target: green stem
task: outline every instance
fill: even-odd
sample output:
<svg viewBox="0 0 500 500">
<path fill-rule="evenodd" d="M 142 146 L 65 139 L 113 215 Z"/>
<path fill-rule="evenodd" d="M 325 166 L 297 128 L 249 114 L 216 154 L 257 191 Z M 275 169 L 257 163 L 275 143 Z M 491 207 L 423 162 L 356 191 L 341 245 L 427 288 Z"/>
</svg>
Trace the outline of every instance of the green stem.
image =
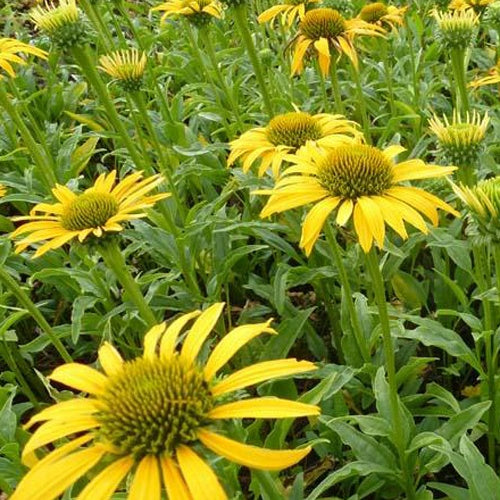
<svg viewBox="0 0 500 500">
<path fill-rule="evenodd" d="M 325 233 L 329 248 L 339 275 L 340 282 L 344 297 L 346 301 L 355 342 L 362 359 L 366 363 L 370 363 L 371 359 L 366 339 L 363 332 L 355 306 L 352 295 L 352 291 L 348 275 L 342 259 L 341 251 L 335 235 L 330 223 L 325 224 Z"/>
<path fill-rule="evenodd" d="M 485 296 L 491 285 L 489 278 L 492 274 L 489 256 L 489 249 L 487 245 L 482 245 L 473 248 L 476 271 L 476 281 L 483 297 L 482 301 L 484 318 L 484 330 L 483 334 L 484 350 L 487 378 L 488 393 L 491 404 L 488 414 L 488 461 L 491 467 L 495 468 L 496 456 L 495 450 L 496 446 L 496 394 L 495 377 L 497 370 L 496 354 L 494 352 L 494 336 L 495 314 L 492 309 L 489 297 Z M 500 262 L 500 250 L 498 250 L 499 245 L 495 245 L 494 251 L 495 265 L 498 280 L 498 274 Z"/>
<path fill-rule="evenodd" d="M 458 96 L 456 106 L 463 113 L 467 113 L 469 110 L 469 105 L 466 78 L 465 56 L 466 54 L 465 50 L 457 49 L 450 50 L 450 57 L 456 84 L 458 88 Z"/>
<path fill-rule="evenodd" d="M 149 327 L 151 327 L 158 323 L 158 322 L 153 312 L 145 300 L 139 287 L 135 280 L 129 271 L 123 255 L 116 241 L 111 241 L 100 246 L 99 250 L 102 257 L 107 266 L 112 270 L 115 276 L 136 306 L 140 315 Z"/>
<path fill-rule="evenodd" d="M 261 91 L 267 113 L 270 119 L 274 116 L 274 110 L 265 80 L 263 70 L 248 26 L 247 11 L 246 5 L 243 3 L 233 8 L 235 22 L 244 43 L 255 73 L 256 78 Z"/>
<path fill-rule="evenodd" d="M 239 112 L 237 103 L 235 102 L 233 94 L 228 87 L 219 67 L 211 39 L 206 27 L 199 28 L 200 37 L 203 42 L 213 69 L 224 93 L 233 111 L 238 126 L 239 132 L 244 129 Z"/>
<path fill-rule="evenodd" d="M 147 170 L 147 166 L 138 152 L 123 123 L 123 119 L 119 115 L 105 85 L 99 75 L 92 60 L 89 55 L 88 51 L 88 47 L 80 47 L 72 49 L 72 55 L 77 62 L 96 93 L 101 103 L 104 107 L 111 123 L 123 142 L 136 166 L 143 170 Z"/>
<path fill-rule="evenodd" d="M 372 285 L 379 313 L 379 317 L 382 334 L 385 363 L 389 387 L 391 415 L 393 426 L 393 439 L 399 454 L 401 468 L 407 496 L 408 499 L 415 499 L 415 489 L 411 473 L 408 469 L 408 465 L 405 451 L 406 447 L 403 430 L 401 410 L 399 405 L 394 348 L 391 334 L 389 316 L 387 306 L 384 281 L 379 265 L 379 261 L 374 247 L 370 252 L 366 254 L 366 263 L 367 269 L 371 277 Z"/>
<path fill-rule="evenodd" d="M 345 114 L 345 111 L 342 99 L 341 94 L 338 77 L 338 71 L 337 60 L 335 56 L 331 58 L 330 70 L 330 74 L 332 89 L 334 97 L 336 109 L 336 113 Z"/>
<path fill-rule="evenodd" d="M 152 141 L 158 155 L 160 162 L 162 175 L 164 175 L 169 185 L 169 189 L 175 201 L 179 213 L 183 222 L 186 217 L 185 207 L 180 199 L 177 191 L 170 171 L 170 167 L 163 151 L 163 146 L 160 141 L 157 131 L 152 122 L 142 93 L 140 92 L 132 92 L 132 98 L 140 114 Z"/>
<path fill-rule="evenodd" d="M 0 280 L 9 291 L 16 297 L 19 302 L 28 312 L 44 332 L 50 341 L 54 346 L 62 358 L 66 362 L 72 362 L 72 358 L 60 340 L 53 331 L 51 327 L 39 310 L 26 293 L 20 286 L 5 270 L 3 266 L 0 266 Z"/>
<path fill-rule="evenodd" d="M 4 108 L 14 123 L 38 168 L 47 188 L 49 190 L 54 186 L 57 181 L 53 168 L 52 163 L 46 155 L 41 146 L 37 143 L 23 120 L 19 114 L 15 106 L 11 103 L 4 85 L 0 81 L 0 106 Z"/>
<path fill-rule="evenodd" d="M 370 144 L 372 143 L 370 123 L 368 116 L 367 108 L 362 86 L 360 74 L 360 69 L 352 65 L 352 73 L 356 88 L 357 99 L 358 107 L 358 111 L 360 115 L 363 127 L 365 138 L 367 143 Z"/>
</svg>

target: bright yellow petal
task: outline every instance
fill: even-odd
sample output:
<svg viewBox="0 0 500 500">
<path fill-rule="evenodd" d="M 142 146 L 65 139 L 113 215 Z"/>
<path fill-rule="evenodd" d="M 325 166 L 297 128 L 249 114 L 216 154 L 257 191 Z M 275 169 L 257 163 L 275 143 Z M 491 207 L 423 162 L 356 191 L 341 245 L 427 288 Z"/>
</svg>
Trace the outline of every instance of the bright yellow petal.
<svg viewBox="0 0 500 500">
<path fill-rule="evenodd" d="M 351 199 L 345 199 L 340 206 L 337 213 L 336 223 L 341 226 L 344 226 L 350 218 L 353 212 L 354 204 Z"/>
<path fill-rule="evenodd" d="M 163 480 L 169 500 L 192 500 L 192 497 L 177 465 L 171 458 L 167 457 L 160 458 L 160 464 L 163 476 Z"/>
<path fill-rule="evenodd" d="M 109 376 L 114 375 L 122 370 L 123 360 L 119 352 L 108 342 L 104 342 L 104 344 L 99 348 L 98 355 L 99 362 L 105 372 Z"/>
<path fill-rule="evenodd" d="M 126 456 L 117 460 L 107 467 L 88 483 L 77 498 L 79 500 L 106 500 L 110 499 L 124 478 L 128 474 L 134 463 L 134 459 L 130 456 Z"/>
<path fill-rule="evenodd" d="M 77 363 L 69 363 L 56 368 L 48 378 L 52 380 L 63 384 L 78 390 L 95 395 L 103 394 L 107 381 L 107 377 L 96 370 L 85 365 Z"/>
<path fill-rule="evenodd" d="M 305 416 L 312 416 L 320 414 L 320 408 L 316 406 L 295 401 L 272 397 L 264 397 L 260 398 L 252 398 L 233 402 L 217 406 L 209 412 L 208 417 L 212 419 L 251 418 L 293 418 Z"/>
<path fill-rule="evenodd" d="M 161 500 L 161 481 L 158 460 L 155 456 L 146 455 L 140 462 L 135 472 L 128 496 L 128 500 Z"/>
<path fill-rule="evenodd" d="M 185 445 L 178 446 L 176 457 L 185 481 L 194 499 L 226 500 L 227 497 L 215 474 L 209 466 L 193 451 Z"/>
<path fill-rule="evenodd" d="M 152 360 L 156 358 L 156 350 L 158 343 L 159 339 L 166 329 L 166 323 L 162 323 L 154 326 L 146 333 L 144 340 L 144 349 L 143 356 L 144 358 Z"/>
<path fill-rule="evenodd" d="M 297 463 L 301 460 L 311 451 L 311 447 L 294 450 L 271 450 L 241 443 L 201 428 L 198 432 L 198 437 L 205 446 L 218 455 L 222 456 L 233 462 L 255 469 L 266 470 L 281 470 Z"/>
<path fill-rule="evenodd" d="M 34 424 L 38 422 L 55 419 L 64 420 L 70 420 L 76 417 L 87 415 L 89 415 L 98 411 L 95 401 L 87 398 L 77 398 L 61 402 L 44 409 L 30 419 L 24 426 L 25 430 L 29 428 Z"/>
<path fill-rule="evenodd" d="M 190 320 L 200 315 L 202 312 L 197 310 L 190 313 L 184 314 L 178 318 L 173 321 L 168 327 L 163 336 L 160 342 L 160 356 L 164 361 L 174 354 L 175 347 L 178 336 L 180 332 Z"/>
<path fill-rule="evenodd" d="M 394 167 L 394 175 L 393 182 L 396 183 L 408 180 L 413 180 L 440 177 L 449 175 L 458 168 L 457 167 L 451 166 L 441 166 L 427 165 L 422 160 L 414 159 L 400 163 Z"/>
<path fill-rule="evenodd" d="M 207 337 L 211 333 L 221 314 L 225 304 L 223 303 L 216 303 L 205 310 L 196 320 L 188 334 L 183 344 L 181 352 L 182 357 L 190 361 L 194 361 Z"/>
<path fill-rule="evenodd" d="M 16 490 L 9 500 L 48 500 L 55 499 L 99 462 L 106 452 L 103 447 L 97 446 L 96 446 L 74 453 L 55 462 L 51 462 L 46 466 L 34 469 L 27 474 L 19 484 Z"/>
<path fill-rule="evenodd" d="M 207 381 L 212 379 L 220 368 L 244 345 L 257 336 L 263 333 L 267 333 L 276 334 L 277 332 L 270 327 L 271 319 L 264 323 L 244 325 L 237 327 L 228 333 L 217 345 L 212 352 L 204 368 L 204 374 Z"/>
<path fill-rule="evenodd" d="M 23 449 L 23 456 L 28 455 L 33 451 L 40 447 L 64 437 L 98 427 L 100 424 L 95 418 L 89 415 L 83 415 L 79 417 L 75 417 L 68 421 L 62 420 L 51 420 L 41 425 L 33 434 Z"/>
<path fill-rule="evenodd" d="M 329 72 L 330 64 L 331 57 L 330 56 L 329 43 L 327 39 L 321 37 L 320 39 L 314 42 L 314 46 L 318 53 L 318 60 L 321 71 L 324 76 L 327 76 Z"/>
<path fill-rule="evenodd" d="M 261 219 L 267 217 L 273 214 L 296 208 L 309 203 L 313 203 L 330 195 L 326 190 L 319 186 L 316 188 L 312 187 L 308 187 L 307 191 L 301 189 L 293 191 L 291 190 L 284 191 L 284 190 L 275 191 L 263 209 L 260 215 Z"/>
<path fill-rule="evenodd" d="M 359 208 L 362 210 L 364 217 L 368 224 L 371 232 L 380 247 L 383 247 L 385 235 L 385 225 L 381 210 L 377 204 L 369 196 L 360 196 L 357 201 Z"/>
<path fill-rule="evenodd" d="M 307 256 L 309 256 L 329 215 L 337 206 L 341 200 L 339 197 L 329 197 L 317 203 L 309 212 L 304 220 L 302 227 L 302 234 L 299 246 L 304 249 Z"/>
<path fill-rule="evenodd" d="M 212 388 L 212 392 L 214 396 L 218 396 L 230 392 L 267 380 L 279 377 L 283 377 L 315 370 L 317 369 L 316 365 L 308 361 L 298 361 L 294 358 L 275 360 L 261 362 L 244 368 L 237 371 L 227 377 Z"/>
<path fill-rule="evenodd" d="M 372 245 L 373 237 L 368 221 L 366 219 L 362 210 L 357 203 L 354 208 L 354 227 L 358 237 L 359 242 L 364 252 L 367 253 L 370 251 Z"/>
</svg>

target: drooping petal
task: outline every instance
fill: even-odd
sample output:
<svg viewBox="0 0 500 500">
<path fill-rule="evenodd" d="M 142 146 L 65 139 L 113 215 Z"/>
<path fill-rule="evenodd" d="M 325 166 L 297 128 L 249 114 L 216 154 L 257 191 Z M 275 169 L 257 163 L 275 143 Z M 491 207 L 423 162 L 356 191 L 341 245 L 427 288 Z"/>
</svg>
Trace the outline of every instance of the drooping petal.
<svg viewBox="0 0 500 500">
<path fill-rule="evenodd" d="M 216 303 L 205 310 L 196 320 L 188 334 L 184 342 L 181 352 L 182 357 L 190 361 L 194 361 L 207 337 L 212 331 L 220 316 L 225 304 L 223 303 Z"/>
<path fill-rule="evenodd" d="M 366 219 L 362 210 L 357 203 L 354 208 L 354 227 L 358 237 L 359 242 L 364 252 L 367 253 L 370 251 L 372 245 L 373 237 L 370 227 Z"/>
<path fill-rule="evenodd" d="M 107 381 L 107 377 L 91 367 L 77 363 L 69 363 L 58 367 L 47 377 L 51 380 L 64 384 L 75 389 L 95 395 L 103 394 Z"/>
<path fill-rule="evenodd" d="M 181 445 L 177 450 L 177 458 L 182 474 L 191 494 L 194 499 L 206 500 L 226 500 L 227 497 L 215 474 L 209 466 L 193 451 L 185 445 Z"/>
<path fill-rule="evenodd" d="M 263 333 L 267 333 L 276 334 L 277 332 L 270 327 L 272 319 L 264 323 L 252 324 L 240 326 L 235 328 L 224 337 L 213 350 L 204 368 L 205 380 L 211 380 L 218 370 L 244 345 L 257 336 Z"/>
<path fill-rule="evenodd" d="M 155 456 L 146 455 L 139 464 L 135 472 L 128 496 L 128 500 L 161 500 L 161 481 L 158 460 Z"/>
<path fill-rule="evenodd" d="M 109 500 L 127 474 L 131 469 L 134 463 L 132 456 L 126 456 L 117 460 L 108 466 L 89 482 L 79 495 L 77 500 Z"/>
<path fill-rule="evenodd" d="M 161 471 L 162 469 L 163 480 L 169 500 L 192 500 L 192 497 L 177 465 L 170 457 L 163 457 L 160 461 Z"/>
<path fill-rule="evenodd" d="M 360 196 L 357 201 L 360 209 L 362 210 L 364 217 L 368 224 L 371 232 L 380 247 L 383 247 L 385 235 L 385 225 L 381 210 L 375 202 L 368 196 Z"/>
<path fill-rule="evenodd" d="M 232 402 L 217 406 L 210 411 L 208 417 L 212 419 L 249 418 L 290 418 L 319 415 L 320 410 L 317 406 L 289 400 L 273 397 L 264 397 L 260 398 L 253 398 Z"/>
<path fill-rule="evenodd" d="M 316 365 L 308 361 L 298 361 L 293 358 L 288 359 L 284 359 L 260 362 L 236 371 L 217 384 L 212 389 L 212 394 L 216 396 L 237 390 L 267 380 L 279 377 L 283 377 L 315 370 L 317 369 Z"/>
<path fill-rule="evenodd" d="M 344 226 L 350 218 L 353 212 L 354 204 L 351 199 L 345 199 L 340 206 L 337 213 L 336 223 L 341 226 Z"/>
<path fill-rule="evenodd" d="M 40 467 L 31 471 L 23 478 L 10 498 L 10 500 L 48 500 L 55 499 L 99 462 L 106 452 L 104 448 L 100 446 L 95 446 L 76 452 L 55 462 L 51 462 L 43 467 Z"/>
<path fill-rule="evenodd" d="M 311 451 L 311 447 L 294 450 L 273 450 L 257 447 L 252 445 L 244 444 L 201 428 L 198 433 L 198 437 L 205 446 L 215 453 L 226 458 L 231 461 L 254 469 L 265 470 L 281 470 L 297 463 L 301 460 Z"/>
<path fill-rule="evenodd" d="M 153 360 L 156 356 L 156 350 L 158 342 L 161 336 L 166 330 L 166 323 L 162 323 L 154 326 L 146 333 L 144 340 L 144 345 L 143 358 Z"/>
<path fill-rule="evenodd" d="M 423 160 L 413 159 L 397 164 L 394 168 L 394 175 L 393 182 L 396 183 L 408 180 L 413 180 L 440 177 L 447 176 L 457 169 L 457 167 L 451 166 L 437 166 L 424 164 Z"/>
<path fill-rule="evenodd" d="M 302 227 L 302 234 L 300 242 L 300 247 L 303 248 L 307 256 L 309 256 L 329 215 L 337 206 L 341 200 L 339 197 L 329 197 L 317 203 L 309 212 L 304 220 Z"/>
</svg>

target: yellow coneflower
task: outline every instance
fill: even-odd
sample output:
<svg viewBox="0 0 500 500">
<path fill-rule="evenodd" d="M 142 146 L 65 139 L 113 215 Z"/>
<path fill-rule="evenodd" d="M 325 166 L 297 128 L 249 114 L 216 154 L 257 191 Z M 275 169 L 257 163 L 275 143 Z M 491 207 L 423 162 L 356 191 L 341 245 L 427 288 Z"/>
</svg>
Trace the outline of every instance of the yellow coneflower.
<svg viewBox="0 0 500 500">
<path fill-rule="evenodd" d="M 495 66 L 489 70 L 488 76 L 478 79 L 470 83 L 469 86 L 475 88 L 487 85 L 495 84 L 500 82 L 500 59 Z"/>
<path fill-rule="evenodd" d="M 15 221 L 28 221 L 13 232 L 11 238 L 31 233 L 16 243 L 16 253 L 21 252 L 29 246 L 42 241 L 46 241 L 36 252 L 34 257 L 40 256 L 52 249 L 58 248 L 76 237 L 81 243 L 89 236 L 101 237 L 105 232 L 117 232 L 123 229 L 121 223 L 146 216 L 144 210 L 153 206 L 156 202 L 169 196 L 169 192 L 145 196 L 164 180 L 161 175 L 155 175 L 143 180 L 141 171 L 131 174 L 115 185 L 117 173 L 113 171 L 108 174 L 102 174 L 91 188 L 80 194 L 76 194 L 64 186 L 58 185 L 51 191 L 59 203 L 40 203 L 32 209 L 29 216 L 15 217 Z"/>
<path fill-rule="evenodd" d="M 126 90 L 134 91 L 140 88 L 147 62 L 146 53 L 140 52 L 136 49 L 130 49 L 128 50 L 119 50 L 107 55 L 101 56 L 99 60 L 100 65 L 99 68 L 120 82 Z"/>
<path fill-rule="evenodd" d="M 153 11 L 160 11 L 164 12 L 161 18 L 161 22 L 164 22 L 169 16 L 188 16 L 192 22 L 203 24 L 209 21 L 211 17 L 222 18 L 223 8 L 221 3 L 217 0 L 170 0 L 151 9 Z"/>
<path fill-rule="evenodd" d="M 224 304 L 217 303 L 205 310 L 184 314 L 167 326 L 163 324 L 154 327 L 145 335 L 143 356 L 126 362 L 111 344 L 105 342 L 99 351 L 99 361 L 104 373 L 82 364 L 72 363 L 56 368 L 49 379 L 87 393 L 90 397 L 75 397 L 43 410 L 28 422 L 27 428 L 44 421 L 28 441 L 23 452 L 24 462 L 30 461 L 35 451 L 64 437 L 75 436 L 69 442 L 57 447 L 36 464 L 21 481 L 10 500 L 53 500 L 77 481 L 90 473 L 93 477 L 78 495 L 79 500 L 101 500 L 110 498 L 130 476 L 129 499 L 161 500 L 163 485 L 170 500 L 210 498 L 214 500 L 222 500 L 227 498 L 218 478 L 200 454 L 202 447 L 237 464 L 262 470 L 280 470 L 295 464 L 309 453 L 310 446 L 294 450 L 270 450 L 233 440 L 221 433 L 221 420 L 251 418 L 289 418 L 319 415 L 318 406 L 273 397 L 241 398 L 241 390 L 273 378 L 290 376 L 316 370 L 312 362 L 283 359 L 260 362 L 223 377 L 216 376 L 238 350 L 261 333 L 275 333 L 268 322 L 235 327 L 214 347 L 204 364 L 200 359 L 200 351 L 220 316 Z M 196 317 L 179 350 L 176 347 L 181 331 Z"/>
<path fill-rule="evenodd" d="M 267 126 L 251 129 L 230 143 L 231 152 L 228 158 L 228 166 L 233 165 L 239 158 L 243 160 L 243 169 L 246 173 L 256 161 L 260 160 L 258 175 L 262 177 L 270 166 L 274 177 L 278 177 L 282 163 L 289 154 L 294 153 L 309 142 L 324 148 L 330 148 L 345 140 L 361 136 L 356 123 L 348 120 L 342 115 L 321 114 L 313 115 L 303 112 L 297 111 L 279 115 L 273 118 Z"/>
<path fill-rule="evenodd" d="M 500 175 L 493 178 L 481 181 L 474 186 L 454 185 L 453 186 L 455 192 L 466 206 L 469 213 L 469 219 L 471 223 L 467 229 L 469 234 L 473 237 L 479 239 L 481 242 L 488 241 L 500 246 Z"/>
<path fill-rule="evenodd" d="M 393 158 L 405 149 L 399 146 L 390 146 L 383 151 L 354 141 L 325 152 L 313 146 L 306 146 L 291 160 L 295 165 L 285 170 L 282 178 L 272 190 L 257 192 L 271 195 L 261 214 L 264 217 L 311 203 L 315 203 L 303 222 L 300 245 L 309 256 L 328 217 L 333 210 L 337 210 L 336 222 L 343 227 L 353 215 L 355 229 L 362 249 L 366 252 L 370 251 L 374 238 L 380 247 L 385 242 L 385 222 L 403 238 L 408 238 L 404 223 L 408 222 L 422 232 L 427 234 L 427 227 L 419 212 L 428 217 L 433 224 L 438 225 L 437 207 L 458 215 L 448 204 L 422 189 L 398 184 L 404 181 L 446 176 L 457 168 L 426 165 L 422 160 L 412 159 L 396 164 Z"/>
<path fill-rule="evenodd" d="M 37 6 L 30 11 L 30 17 L 37 29 L 47 34 L 55 45 L 62 49 L 70 48 L 76 45 L 81 45 L 88 41 L 89 33 L 88 26 L 83 22 L 80 11 L 76 4 L 76 0 L 60 0 L 56 6 L 51 2 L 46 1 L 44 6 Z"/>
<path fill-rule="evenodd" d="M 497 0 L 452 0 L 449 5 L 449 10 L 463 10 L 472 9 L 479 13 L 483 11 L 487 6 L 495 2 Z"/>
<path fill-rule="evenodd" d="M 302 19 L 304 16 L 307 8 L 311 5 L 318 2 L 320 0 L 289 0 L 281 4 L 275 5 L 266 10 L 258 16 L 258 23 L 264 23 L 269 21 L 273 22 L 280 15 L 282 22 L 290 26 L 295 22 L 296 18 Z"/>
<path fill-rule="evenodd" d="M 331 48 L 338 53 L 347 55 L 357 69 L 358 63 L 356 50 L 353 44 L 353 39 L 358 35 L 381 36 L 386 31 L 379 26 L 371 24 L 356 18 L 347 20 L 336 10 L 325 8 L 309 10 L 300 22 L 298 35 L 296 41 L 292 65 L 292 75 L 299 73 L 303 70 L 303 63 L 304 57 L 308 51 L 315 50 L 317 54 L 320 68 L 324 75 L 328 75 L 331 59 Z"/>
<path fill-rule="evenodd" d="M 404 15 L 408 7 L 403 7 L 399 8 L 394 6 L 387 5 L 381 2 L 377 2 L 365 5 L 361 10 L 357 17 L 368 23 L 375 24 L 385 27 L 386 24 L 393 30 L 397 25 L 401 26 L 404 22 Z"/>
<path fill-rule="evenodd" d="M 467 113 L 465 119 L 462 119 L 459 113 L 454 111 L 451 123 L 446 116 L 442 120 L 435 115 L 429 122 L 430 129 L 438 139 L 441 152 L 448 162 L 454 165 L 465 165 L 472 164 L 476 161 L 484 140 L 490 120 L 486 112 L 483 118 L 475 111 L 471 114 Z"/>
<path fill-rule="evenodd" d="M 43 59 L 47 59 L 47 52 L 12 38 L 0 38 L 0 69 L 2 69 L 11 77 L 15 77 L 16 75 L 13 67 L 11 63 L 26 65 L 26 61 L 19 56 L 19 54 L 31 54 Z M 0 79 L 3 77 L 0 73 Z"/>
<path fill-rule="evenodd" d="M 466 49 L 471 45 L 475 37 L 479 23 L 479 16 L 475 14 L 473 10 L 459 10 L 447 12 L 441 12 L 437 10 L 433 10 L 433 15 L 437 23 L 439 30 L 439 38 L 444 48 L 449 49 Z"/>
</svg>

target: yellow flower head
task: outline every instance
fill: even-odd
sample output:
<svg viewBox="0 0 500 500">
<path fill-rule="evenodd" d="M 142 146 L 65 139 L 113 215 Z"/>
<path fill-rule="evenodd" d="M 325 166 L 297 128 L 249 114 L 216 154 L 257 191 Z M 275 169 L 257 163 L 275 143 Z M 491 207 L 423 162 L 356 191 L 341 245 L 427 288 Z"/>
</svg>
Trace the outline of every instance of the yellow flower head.
<svg viewBox="0 0 500 500">
<path fill-rule="evenodd" d="M 452 0 L 449 5 L 449 10 L 463 10 L 472 9 L 478 13 L 482 12 L 487 6 L 495 2 L 497 0 Z"/>
<path fill-rule="evenodd" d="M 449 49 L 458 49 L 462 50 L 468 48 L 473 42 L 475 38 L 479 24 L 479 16 L 475 14 L 473 10 L 469 9 L 467 10 L 458 10 L 447 12 L 440 12 L 434 9 L 433 15 L 437 23 L 439 31 L 438 32 L 440 40 L 444 48 Z"/>
<path fill-rule="evenodd" d="M 282 23 L 291 26 L 295 21 L 298 16 L 300 20 L 304 17 L 306 10 L 310 5 L 318 2 L 320 0 L 289 0 L 281 4 L 275 5 L 264 11 L 258 18 L 258 23 L 264 23 L 269 21 L 273 22 L 280 15 Z"/>
<path fill-rule="evenodd" d="M 404 21 L 404 15 L 408 7 L 403 7 L 399 8 L 394 6 L 389 6 L 381 2 L 375 2 L 364 6 L 357 17 L 368 23 L 376 24 L 380 26 L 388 25 L 392 29 L 394 29 L 396 25 L 403 25 Z"/>
<path fill-rule="evenodd" d="M 438 139 L 441 152 L 448 162 L 454 165 L 465 165 L 472 164 L 476 161 L 482 146 L 490 120 L 487 112 L 482 119 L 476 111 L 471 114 L 467 113 L 464 121 L 459 114 L 455 110 L 451 123 L 446 116 L 442 120 L 435 115 L 429 122 L 430 129 Z"/>
<path fill-rule="evenodd" d="M 198 25 L 203 25 L 209 22 L 212 17 L 218 18 L 222 18 L 223 6 L 218 0 L 170 0 L 151 9 L 153 11 L 160 11 L 164 12 L 161 18 L 161 22 L 164 22 L 169 16 L 187 16 L 188 20 Z"/>
<path fill-rule="evenodd" d="M 0 38 L 0 69 L 2 69 L 11 77 L 16 77 L 15 72 L 11 63 L 15 63 L 17 64 L 24 65 L 27 63 L 18 54 L 31 54 L 43 59 L 47 59 L 47 54 L 45 51 L 11 38 Z M 0 73 L 0 79 L 3 77 Z"/>
<path fill-rule="evenodd" d="M 116 171 L 106 174 L 102 174 L 91 188 L 80 194 L 76 194 L 64 186 L 57 185 L 52 191 L 58 202 L 54 204 L 40 203 L 32 209 L 29 216 L 15 217 L 16 221 L 28 221 L 13 232 L 11 238 L 29 234 L 15 244 L 17 254 L 36 242 L 47 241 L 36 252 L 34 257 L 41 256 L 49 250 L 58 248 L 76 237 L 81 243 L 89 236 L 101 237 L 106 232 L 117 232 L 123 229 L 121 223 L 146 216 L 144 210 L 153 206 L 157 201 L 169 197 L 169 192 L 146 196 L 150 191 L 163 182 L 162 176 L 156 175 L 143 179 L 141 171 L 131 174 L 115 185 Z"/>
<path fill-rule="evenodd" d="M 482 78 L 475 80 L 469 84 L 469 86 L 475 88 L 487 85 L 493 84 L 500 83 L 500 59 L 495 66 L 489 70 L 488 75 Z"/>
<path fill-rule="evenodd" d="M 271 166 L 274 177 L 278 178 L 281 164 L 290 153 L 294 153 L 308 143 L 313 143 L 324 148 L 330 148 L 337 145 L 345 140 L 361 136 L 356 123 L 348 120 L 342 115 L 321 114 L 313 115 L 303 112 L 297 111 L 278 115 L 273 118 L 266 127 L 255 128 L 246 132 L 240 137 L 230 143 L 231 152 L 228 158 L 228 166 L 232 166 L 239 157 L 243 160 L 243 169 L 246 173 L 256 161 L 260 160 L 258 175 L 262 177 Z"/>
<path fill-rule="evenodd" d="M 100 65 L 99 68 L 120 82 L 126 90 L 130 91 L 139 90 L 140 88 L 147 61 L 145 52 L 141 53 L 136 49 L 116 51 L 108 55 L 101 56 L 99 60 Z"/>
<path fill-rule="evenodd" d="M 329 72 L 331 57 L 331 48 L 339 54 L 345 54 L 357 69 L 358 63 L 357 54 L 353 42 L 354 38 L 359 35 L 380 36 L 386 32 L 381 26 L 368 23 L 358 18 L 347 20 L 336 10 L 327 8 L 320 8 L 307 11 L 299 24 L 299 34 L 296 41 L 292 65 L 292 75 L 303 72 L 303 61 L 306 54 L 314 49 L 317 54 L 321 71 L 325 76 Z"/>
<path fill-rule="evenodd" d="M 87 393 L 89 397 L 76 397 L 43 410 L 28 422 L 27 427 L 43 422 L 24 447 L 23 458 L 25 462 L 33 456 L 34 451 L 63 437 L 78 435 L 66 444 L 55 448 L 31 469 L 20 483 L 10 500 L 53 500 L 79 479 L 90 473 L 93 477 L 79 494 L 79 500 L 110 498 L 127 476 L 131 476 L 128 499 L 160 500 L 164 484 L 169 500 L 208 498 L 222 500 L 227 497 L 215 474 L 199 453 L 202 447 L 240 465 L 263 470 L 280 470 L 295 464 L 309 453 L 310 447 L 293 450 L 270 450 L 233 440 L 220 431 L 223 419 L 264 418 L 289 418 L 319 415 L 319 407 L 273 397 L 240 398 L 241 390 L 270 379 L 309 372 L 317 369 L 312 362 L 283 359 L 260 362 L 223 377 L 216 376 L 238 350 L 248 342 L 262 333 L 276 334 L 268 322 L 235 327 L 219 342 L 203 363 L 200 353 L 205 342 L 220 317 L 224 304 L 217 303 L 202 312 L 196 311 L 180 316 L 168 326 L 164 324 L 153 327 L 145 336 L 143 356 L 125 362 L 114 347 L 107 342 L 99 349 L 99 361 L 104 373 L 82 364 L 72 363 L 56 368 L 49 379 Z M 179 349 L 176 348 L 182 330 L 195 319 Z"/>
<path fill-rule="evenodd" d="M 315 203 L 303 222 L 300 245 L 309 256 L 328 217 L 333 210 L 337 210 L 336 222 L 343 227 L 353 215 L 354 225 L 362 249 L 367 252 L 371 249 L 374 238 L 381 248 L 384 242 L 386 223 L 403 238 L 408 238 L 404 223 L 408 222 L 422 232 L 427 233 L 426 223 L 418 212 L 427 216 L 434 225 L 438 224 L 437 207 L 458 215 L 448 204 L 422 189 L 399 184 L 404 181 L 446 176 L 457 168 L 428 165 L 416 158 L 396 164 L 393 158 L 405 149 L 395 145 L 382 150 L 352 141 L 329 151 L 321 150 L 313 146 L 307 146 L 289 160 L 296 165 L 287 169 L 272 190 L 257 192 L 271 195 L 261 214 L 264 217 L 311 203 Z"/>
<path fill-rule="evenodd" d="M 481 181 L 474 186 L 470 187 L 463 185 L 453 186 L 455 192 L 466 206 L 469 213 L 469 219 L 470 223 L 467 229 L 469 235 L 481 241 L 490 241 L 496 244 L 500 244 L 500 175 L 493 178 Z"/>
<path fill-rule="evenodd" d="M 7 191 L 4 185 L 0 184 L 0 197 L 4 197 Z"/>
<path fill-rule="evenodd" d="M 88 41 L 89 33 L 89 28 L 83 20 L 80 11 L 77 7 L 76 0 L 60 0 L 57 6 L 50 2 L 46 2 L 44 6 L 37 6 L 30 11 L 30 16 L 37 29 L 47 34 L 55 45 L 62 49 L 70 48 L 77 45 L 81 45 Z"/>
</svg>

